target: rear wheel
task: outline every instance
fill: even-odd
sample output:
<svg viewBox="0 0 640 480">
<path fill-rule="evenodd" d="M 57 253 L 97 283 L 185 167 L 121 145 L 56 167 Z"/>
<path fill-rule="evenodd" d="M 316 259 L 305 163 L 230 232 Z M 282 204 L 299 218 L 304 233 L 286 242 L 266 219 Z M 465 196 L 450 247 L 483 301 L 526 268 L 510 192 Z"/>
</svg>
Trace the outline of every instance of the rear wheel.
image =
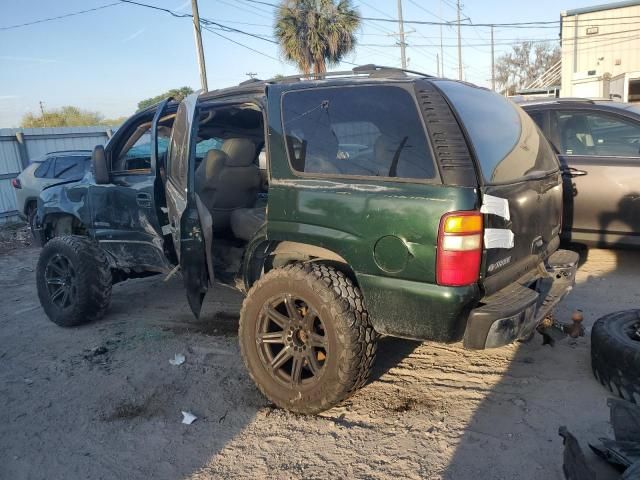
<svg viewBox="0 0 640 480">
<path fill-rule="evenodd" d="M 244 301 L 241 313 L 239 338 L 242 355 L 251 376 L 263 394 L 279 407 L 299 413 L 312 414 L 331 408 L 347 398 L 367 381 L 375 358 L 377 335 L 369 322 L 360 290 L 341 272 L 322 264 L 295 264 L 282 268 L 272 270 L 254 284 Z"/>
<path fill-rule="evenodd" d="M 53 238 L 43 247 L 38 261 L 36 274 L 38 295 L 42 306 L 50 320 L 61 326 L 76 326 L 102 317 L 106 311 L 110 302 L 112 283 L 111 271 L 105 254 L 96 243 L 85 237 L 68 235 Z"/>
<path fill-rule="evenodd" d="M 640 405 L 640 310 L 628 310 L 607 315 L 597 320 L 594 324 L 591 334 L 591 354 L 592 366 L 595 377 L 606 387 L 614 393 L 625 399 Z"/>
</svg>

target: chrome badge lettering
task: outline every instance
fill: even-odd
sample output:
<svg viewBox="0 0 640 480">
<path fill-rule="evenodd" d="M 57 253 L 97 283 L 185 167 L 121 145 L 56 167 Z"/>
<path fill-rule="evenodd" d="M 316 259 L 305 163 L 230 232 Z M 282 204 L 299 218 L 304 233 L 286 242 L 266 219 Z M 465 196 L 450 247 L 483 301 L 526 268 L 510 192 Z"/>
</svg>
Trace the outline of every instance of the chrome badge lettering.
<svg viewBox="0 0 640 480">
<path fill-rule="evenodd" d="M 488 266 L 488 272 L 493 272 L 503 267 L 511 262 L 511 256 L 509 256 L 496 262 Z"/>
</svg>

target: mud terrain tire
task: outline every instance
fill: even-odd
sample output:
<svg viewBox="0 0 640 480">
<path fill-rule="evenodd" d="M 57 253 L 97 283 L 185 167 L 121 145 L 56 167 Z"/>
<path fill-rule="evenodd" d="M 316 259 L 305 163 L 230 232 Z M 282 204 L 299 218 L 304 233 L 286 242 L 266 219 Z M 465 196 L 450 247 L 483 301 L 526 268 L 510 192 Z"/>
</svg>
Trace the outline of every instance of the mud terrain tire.
<svg viewBox="0 0 640 480">
<path fill-rule="evenodd" d="M 37 265 L 36 275 L 38 296 L 42 306 L 50 320 L 61 326 L 68 327 L 80 325 L 101 318 L 109 307 L 112 285 L 112 278 L 106 254 L 97 244 L 88 238 L 79 236 L 67 235 L 51 239 L 42 249 Z"/>
<path fill-rule="evenodd" d="M 367 382 L 375 359 L 378 336 L 369 321 L 360 290 L 348 277 L 331 266 L 316 263 L 291 265 L 271 270 L 254 284 L 244 300 L 240 315 L 239 338 L 242 356 L 250 375 L 262 393 L 278 407 L 298 413 L 315 414 L 339 404 Z M 269 367 L 288 355 L 288 360 L 281 368 Z M 294 376 L 296 361 L 300 364 L 298 376 Z M 305 330 L 309 324 L 316 327 Z"/>
<path fill-rule="evenodd" d="M 593 373 L 600 382 L 612 392 L 629 401 L 640 404 L 640 310 L 628 310 L 610 314 L 598 319 L 593 326 L 591 334 L 591 356 Z"/>
</svg>

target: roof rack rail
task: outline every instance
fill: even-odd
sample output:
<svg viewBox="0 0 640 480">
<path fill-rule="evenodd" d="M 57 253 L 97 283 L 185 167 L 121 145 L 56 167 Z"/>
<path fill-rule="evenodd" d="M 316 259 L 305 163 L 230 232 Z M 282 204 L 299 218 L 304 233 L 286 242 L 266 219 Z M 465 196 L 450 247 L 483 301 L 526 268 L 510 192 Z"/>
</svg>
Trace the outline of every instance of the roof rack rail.
<svg viewBox="0 0 640 480">
<path fill-rule="evenodd" d="M 592 99 L 583 97 L 560 97 L 558 98 L 552 99 L 560 103 L 565 102 L 577 102 L 590 103 L 592 104 L 596 102 Z"/>
<path fill-rule="evenodd" d="M 393 73 L 410 74 L 432 79 L 432 75 L 421 72 L 394 67 L 383 66 L 372 64 L 365 64 L 367 65 L 356 66 L 352 70 L 342 71 L 327 72 L 319 74 L 312 73 L 308 74 L 302 74 L 287 76 L 266 80 L 267 83 L 282 83 L 300 81 L 306 79 L 312 80 L 319 79 L 323 79 L 339 77 L 354 77 L 367 75 L 370 77 L 379 77 L 387 75 L 391 72 Z"/>
</svg>

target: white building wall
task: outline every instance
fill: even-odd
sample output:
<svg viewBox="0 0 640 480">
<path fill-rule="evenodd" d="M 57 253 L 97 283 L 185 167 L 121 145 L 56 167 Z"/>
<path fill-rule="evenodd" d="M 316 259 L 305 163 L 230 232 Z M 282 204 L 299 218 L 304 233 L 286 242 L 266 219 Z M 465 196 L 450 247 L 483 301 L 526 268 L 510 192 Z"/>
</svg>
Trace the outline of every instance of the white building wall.
<svg viewBox="0 0 640 480">
<path fill-rule="evenodd" d="M 577 96 L 574 86 L 576 80 L 584 78 L 589 71 L 595 71 L 595 76 L 609 76 L 613 77 L 626 72 L 640 70 L 640 34 L 636 26 L 640 23 L 640 2 L 617 2 L 610 5 L 620 5 L 637 4 L 616 8 L 612 8 L 574 15 L 561 14 L 562 24 L 561 30 L 562 38 L 562 84 L 561 97 Z M 597 33 L 588 34 L 588 29 L 597 28 Z"/>
</svg>

